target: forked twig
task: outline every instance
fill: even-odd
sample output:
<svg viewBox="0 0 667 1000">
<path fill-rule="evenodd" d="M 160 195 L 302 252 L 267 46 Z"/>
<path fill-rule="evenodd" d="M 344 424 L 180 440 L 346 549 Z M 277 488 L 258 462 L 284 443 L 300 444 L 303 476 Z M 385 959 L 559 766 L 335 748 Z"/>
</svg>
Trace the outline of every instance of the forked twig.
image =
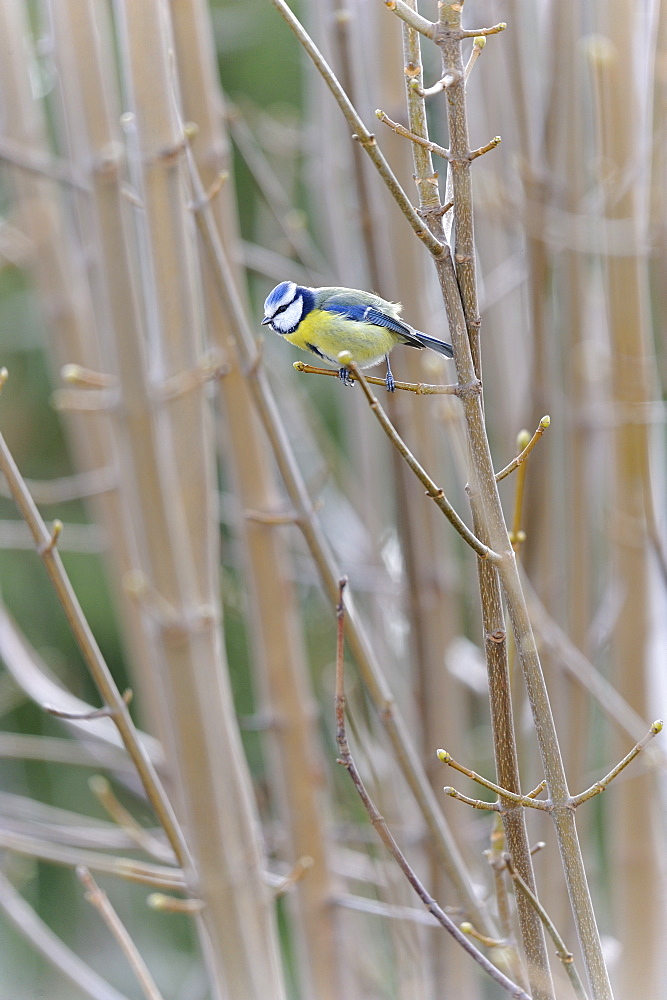
<svg viewBox="0 0 667 1000">
<path fill-rule="evenodd" d="M 440 761 L 447 764 L 488 790 L 495 792 L 500 799 L 505 798 L 516 805 L 551 812 L 555 809 L 552 799 L 537 799 L 546 786 L 546 782 L 542 781 L 538 786 L 526 795 L 521 795 L 505 789 L 454 760 L 446 750 L 437 750 L 437 756 Z M 610 772 L 583 792 L 568 798 L 566 805 L 573 810 L 588 800 L 606 790 L 610 783 L 628 766 L 656 735 L 662 731 L 663 725 L 662 720 L 656 720 L 651 726 L 648 732 Z M 471 798 L 462 794 L 451 786 L 446 786 L 443 790 L 448 795 L 474 808 L 502 812 L 503 808 L 501 801 L 489 802 Z"/>
</svg>

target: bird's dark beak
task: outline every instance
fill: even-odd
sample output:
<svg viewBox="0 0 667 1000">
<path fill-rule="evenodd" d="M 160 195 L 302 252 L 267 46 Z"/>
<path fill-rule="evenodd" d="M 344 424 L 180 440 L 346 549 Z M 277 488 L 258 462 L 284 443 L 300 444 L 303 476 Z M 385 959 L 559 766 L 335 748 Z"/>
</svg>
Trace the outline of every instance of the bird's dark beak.
<svg viewBox="0 0 667 1000">
<path fill-rule="evenodd" d="M 261 322 L 261 325 L 264 326 L 269 325 L 271 322 L 271 318 L 265 316 Z"/>
</svg>

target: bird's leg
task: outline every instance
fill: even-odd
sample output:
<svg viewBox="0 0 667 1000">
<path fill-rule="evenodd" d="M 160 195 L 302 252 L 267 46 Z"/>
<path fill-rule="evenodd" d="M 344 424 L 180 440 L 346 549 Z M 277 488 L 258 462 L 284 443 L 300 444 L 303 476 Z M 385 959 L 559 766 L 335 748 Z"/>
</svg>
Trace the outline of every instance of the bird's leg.
<svg viewBox="0 0 667 1000">
<path fill-rule="evenodd" d="M 339 379 L 343 382 L 343 384 L 351 388 L 354 388 L 355 383 L 348 368 L 343 367 L 339 369 L 338 374 Z"/>
<path fill-rule="evenodd" d="M 391 369 L 389 359 L 388 353 L 385 357 L 387 371 L 386 376 L 386 387 L 389 392 L 395 392 L 395 383 Z"/>
</svg>

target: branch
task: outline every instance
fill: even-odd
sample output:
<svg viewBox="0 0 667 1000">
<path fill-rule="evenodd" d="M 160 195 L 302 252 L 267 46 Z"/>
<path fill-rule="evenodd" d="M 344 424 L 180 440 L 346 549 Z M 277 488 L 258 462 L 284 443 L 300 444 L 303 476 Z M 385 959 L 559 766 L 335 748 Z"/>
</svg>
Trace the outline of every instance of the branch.
<svg viewBox="0 0 667 1000">
<path fill-rule="evenodd" d="M 512 792 L 487 779 L 454 760 L 446 750 L 437 750 L 436 755 L 441 762 L 447 764 L 465 775 L 483 787 L 494 792 L 501 798 L 507 799 L 517 805 L 522 805 L 527 807 L 549 811 L 552 803 L 546 800 L 538 800 L 533 796 L 541 791 L 542 785 L 538 786 L 536 792 L 526 796 Z M 484 808 L 494 808 L 495 806 L 485 803 Z M 448 788 L 446 793 L 451 795 L 454 790 Z M 455 797 L 460 797 L 458 792 Z"/>
<path fill-rule="evenodd" d="M 437 394 L 443 394 L 460 395 L 461 388 L 458 384 L 436 385 L 431 385 L 423 383 L 408 383 L 395 381 L 394 385 L 396 389 L 413 392 L 418 395 Z M 293 368 L 298 371 L 307 374 L 323 375 L 338 378 L 338 372 L 334 370 L 315 367 L 301 361 L 293 362 Z M 378 377 L 365 376 L 367 383 L 386 387 L 386 379 Z M 352 381 L 358 381 L 355 375 L 350 375 Z"/>
<path fill-rule="evenodd" d="M 449 161 L 451 160 L 451 155 L 449 151 L 438 144 L 420 136 L 410 131 L 399 123 L 395 122 L 387 116 L 385 112 L 378 108 L 375 113 L 378 119 L 385 124 L 397 134 L 421 146 L 431 152 Z M 425 92 L 422 92 L 420 96 L 425 96 Z"/>
<path fill-rule="evenodd" d="M 588 1000 L 587 996 L 578 972 L 574 964 L 573 955 L 566 947 L 552 920 L 536 896 L 517 871 L 512 862 L 511 855 L 505 854 L 504 858 L 507 869 L 514 883 L 531 903 L 554 943 L 557 955 L 563 964 L 572 986 L 576 997 L 580 1000 Z"/>
<path fill-rule="evenodd" d="M 350 369 L 360 383 L 373 413 L 396 449 L 426 489 L 426 495 L 432 499 L 464 540 L 477 554 L 480 558 L 496 562 L 499 557 L 494 551 L 480 541 L 461 519 L 445 496 L 444 492 L 435 483 L 413 455 L 398 433 L 373 393 L 361 371 L 351 359 L 349 352 L 343 351 L 337 357 L 342 366 Z"/>
<path fill-rule="evenodd" d="M 385 820 L 378 811 L 362 781 L 351 753 L 347 739 L 345 721 L 346 700 L 344 686 L 344 590 L 348 579 L 342 578 L 339 583 L 339 601 L 336 609 L 337 627 L 335 709 L 336 721 L 336 739 L 339 750 L 339 763 L 346 768 L 372 823 L 373 827 L 389 852 L 402 870 L 408 881 L 428 910 L 448 932 L 497 984 L 517 1000 L 530 1000 L 528 994 L 490 962 L 468 939 L 427 891 L 396 842 Z"/>
<path fill-rule="evenodd" d="M 104 891 L 97 885 L 90 872 L 83 866 L 77 866 L 77 875 L 86 889 L 86 899 L 97 909 L 108 928 L 123 952 L 147 1000 L 164 1000 L 148 968 L 129 933 L 123 924 Z"/>
<path fill-rule="evenodd" d="M 31 148 L 6 134 L 0 137 L 0 160 L 10 164 L 15 167 L 72 187 L 77 190 L 90 193 L 90 186 L 85 177 L 79 174 L 75 169 L 70 161 L 48 154 L 40 149 Z"/>
<path fill-rule="evenodd" d="M 271 0 L 271 1 L 306 51 L 332 93 L 357 140 L 365 150 L 376 167 L 389 190 L 417 236 L 435 257 L 441 255 L 445 248 L 432 234 L 416 211 L 378 146 L 374 135 L 369 132 L 328 64 L 315 44 L 284 0 Z"/>
<path fill-rule="evenodd" d="M 125 994 L 120 993 L 77 956 L 41 919 L 4 874 L 0 873 L 0 907 L 11 924 L 22 934 L 32 947 L 79 990 L 92 1000 L 128 1000 Z"/>
<path fill-rule="evenodd" d="M 496 148 L 502 141 L 500 136 L 494 136 L 491 140 L 481 147 L 471 151 L 468 155 L 469 162 Z"/>
<path fill-rule="evenodd" d="M 657 720 L 652 725 L 645 737 L 635 745 L 632 749 L 605 777 L 596 782 L 586 790 L 570 799 L 570 805 L 575 808 L 584 802 L 606 790 L 609 785 L 621 772 L 646 746 L 656 735 L 662 731 L 663 725 L 662 720 Z"/>
<path fill-rule="evenodd" d="M 247 371 L 250 393 L 273 453 L 291 504 L 298 514 L 297 523 L 324 587 L 332 602 L 337 598 L 339 573 L 334 555 L 317 519 L 316 510 L 299 469 L 291 442 L 264 371 L 254 361 L 257 355 L 255 338 L 238 293 L 232 268 L 210 208 L 206 206 L 194 214 L 208 259 L 216 277 L 221 303 L 228 317 L 241 366 Z M 487 927 L 490 923 L 474 892 L 461 858 L 413 742 L 412 736 L 391 692 L 372 645 L 353 607 L 348 607 L 348 641 L 358 666 L 361 677 L 391 744 L 402 772 L 427 824 L 438 861 L 447 873 L 465 910 Z M 188 156 L 192 185 L 196 197 L 203 193 L 201 181 L 192 157 Z"/>
<path fill-rule="evenodd" d="M 510 474 L 524 462 L 543 434 L 550 425 L 550 417 L 546 414 L 541 420 L 537 428 L 529 442 L 523 449 L 508 465 L 495 475 L 496 481 L 499 482 Z"/>
<path fill-rule="evenodd" d="M 108 854 L 83 848 L 75 848 L 0 828 L 0 848 L 22 855 L 69 867 L 85 864 L 89 869 L 122 878 L 127 881 L 148 885 L 154 888 L 170 891 L 186 891 L 186 882 L 183 872 L 179 869 L 124 857 L 112 856 Z"/>
<path fill-rule="evenodd" d="M 169 840 L 180 865 L 193 870 L 189 850 L 168 797 L 141 741 L 124 700 L 111 674 L 83 612 L 56 547 L 54 535 L 49 533 L 17 467 L 2 434 L 0 434 L 0 468 L 5 476 L 14 500 L 30 530 L 37 548 L 89 670 L 104 704 L 113 710 L 112 717 L 141 780 L 146 793 Z M 0 381 L 6 380 L 6 370 L 0 373 Z"/>
<path fill-rule="evenodd" d="M 119 827 L 134 843 L 152 857 L 162 859 L 164 855 L 164 845 L 147 830 L 141 826 L 128 810 L 122 805 L 113 792 L 110 783 L 107 778 L 101 775 L 94 775 L 88 780 L 89 787 L 100 804 Z"/>
<path fill-rule="evenodd" d="M 461 793 L 452 786 L 443 786 L 443 793 L 476 809 L 483 810 L 501 812 L 501 806 L 499 801 L 489 802 L 484 800 L 472 798 Z"/>
<path fill-rule="evenodd" d="M 459 29 L 458 34 L 458 38 L 480 37 L 484 37 L 498 33 L 506 29 L 507 25 L 506 22 L 500 22 L 495 25 L 487 28 L 475 29 Z"/>
<path fill-rule="evenodd" d="M 384 0 L 384 4 L 388 9 L 393 11 L 398 17 L 411 27 L 426 37 L 434 39 L 436 30 L 436 24 L 423 17 L 401 0 Z"/>
</svg>

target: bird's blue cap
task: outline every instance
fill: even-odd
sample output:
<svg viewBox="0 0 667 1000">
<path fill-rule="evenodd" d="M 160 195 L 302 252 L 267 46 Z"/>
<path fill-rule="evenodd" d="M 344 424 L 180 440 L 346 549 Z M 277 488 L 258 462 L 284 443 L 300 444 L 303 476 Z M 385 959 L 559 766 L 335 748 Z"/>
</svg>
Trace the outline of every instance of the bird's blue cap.
<svg viewBox="0 0 667 1000">
<path fill-rule="evenodd" d="M 278 310 L 293 300 L 297 285 L 291 281 L 283 281 L 276 286 L 270 293 L 266 299 L 264 305 L 264 310 L 265 316 L 269 318 L 275 315 Z"/>
</svg>

